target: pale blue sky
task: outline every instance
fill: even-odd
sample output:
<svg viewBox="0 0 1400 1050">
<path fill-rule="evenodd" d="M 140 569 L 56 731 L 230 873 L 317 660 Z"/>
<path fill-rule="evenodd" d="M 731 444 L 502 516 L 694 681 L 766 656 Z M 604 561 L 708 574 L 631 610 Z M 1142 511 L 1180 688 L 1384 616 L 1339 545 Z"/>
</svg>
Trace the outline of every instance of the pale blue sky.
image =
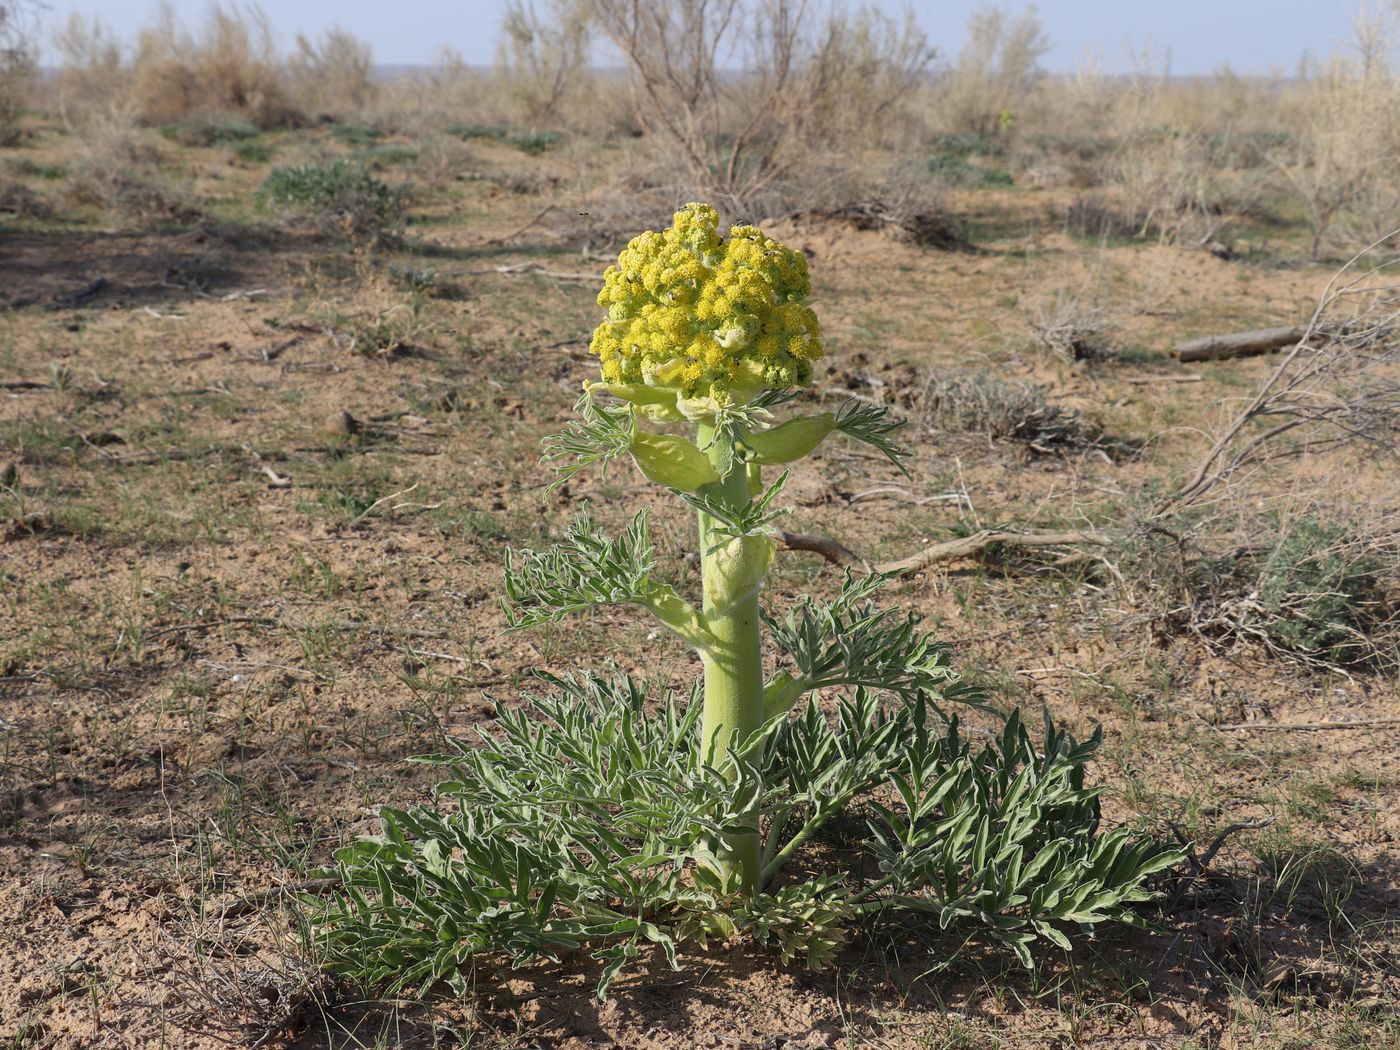
<svg viewBox="0 0 1400 1050">
<path fill-rule="evenodd" d="M 1305 53 L 1328 54 L 1348 35 L 1350 14 L 1358 8 L 1357 0 L 1041 0 L 1037 6 L 1053 46 L 1044 63 L 1052 71 L 1072 71 L 1085 53 L 1098 53 L 1107 67 L 1123 68 L 1126 53 L 1150 41 L 1159 54 L 1170 52 L 1172 73 L 1183 75 L 1208 73 L 1228 62 L 1237 73 L 1292 72 Z M 487 64 L 493 57 L 504 0 L 460 0 L 451 4 L 422 0 L 265 0 L 263 7 L 288 45 L 299 30 L 313 36 L 336 23 L 372 43 L 376 64 L 429 64 L 445 45 L 460 51 L 471 64 Z M 49 30 L 63 22 L 72 10 L 97 15 L 128 39 L 156 10 L 155 0 L 48 0 L 44 21 Z M 968 12 L 982 5 L 982 0 L 913 0 L 912 6 L 933 43 L 946 55 L 955 52 L 963 37 Z M 173 0 L 173 8 L 186 22 L 197 22 L 208 6 L 201 0 Z M 900 0 L 878 0 L 887 10 L 901 10 Z M 1019 10 L 1019 3 L 1007 2 L 1003 6 Z"/>
</svg>

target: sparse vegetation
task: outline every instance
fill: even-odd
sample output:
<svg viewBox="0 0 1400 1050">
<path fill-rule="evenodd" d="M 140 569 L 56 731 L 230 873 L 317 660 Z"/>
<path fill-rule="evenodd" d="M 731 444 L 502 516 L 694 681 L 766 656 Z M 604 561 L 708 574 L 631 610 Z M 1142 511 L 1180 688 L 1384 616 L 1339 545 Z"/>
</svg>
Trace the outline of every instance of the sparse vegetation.
<svg viewBox="0 0 1400 1050">
<path fill-rule="evenodd" d="M 665 4 L 524 3 L 493 67 L 480 47 L 415 68 L 378 67 L 367 43 L 323 24 L 281 38 L 251 5 L 153 16 L 142 38 L 21 2 L 4 6 L 0 114 L 0 1043 L 67 1050 L 99 1046 L 656 1046 L 1102 1047 L 1133 1041 L 1180 1050 L 1394 1047 L 1400 988 L 1394 893 L 1400 788 L 1394 744 L 1400 641 L 1396 259 L 1396 33 L 1377 5 L 1317 40 L 1304 66 L 1180 77 L 1158 48 L 1064 66 L 1031 11 L 983 9 L 961 54 L 949 26 L 864 7 L 736 1 Z M 737 793 L 694 761 L 693 650 L 609 608 L 517 633 L 497 600 L 507 550 L 549 552 L 585 508 L 598 536 L 619 537 L 650 502 L 651 577 L 697 595 L 704 586 L 692 508 L 655 500 L 620 463 L 546 487 L 535 464 L 598 366 L 586 351 L 603 261 L 686 201 L 712 195 L 809 259 L 829 352 L 778 416 L 886 410 L 904 418 L 905 475 L 873 448 L 828 439 L 771 500 L 779 552 L 766 582 L 765 672 L 793 671 L 803 635 L 855 638 L 826 620 L 880 566 L 887 625 L 940 639 L 939 664 L 991 710 L 948 700 L 913 737 L 949 775 L 949 794 L 912 825 L 893 770 L 847 800 L 837 784 L 884 734 L 912 732 L 918 704 L 834 686 L 768 739 L 764 798 L 730 829 L 774 828 L 799 781 L 797 818 L 822 817 L 757 896 L 715 893 L 686 847 Z M 1015 957 L 1028 911 L 1001 898 L 996 819 L 984 840 L 939 834 L 941 818 L 1021 807 L 1065 797 L 1074 841 L 1165 840 L 1187 856 L 1132 912 L 1148 925 L 1031 946 L 1033 970 Z M 1298 332 L 1269 353 L 1183 362 L 1177 344 L 1267 328 Z M 893 832 L 935 836 L 946 867 L 902 867 L 887 849 Z M 449 891 L 418 858 L 459 833 L 484 864 L 448 864 Z M 465 990 L 386 992 L 414 958 Z M 964 910 L 941 931 L 903 907 L 940 895 Z M 633 15 L 642 41 L 673 41 L 672 59 L 618 49 Z M 1081 743 L 1031 728 L 1043 707 Z M 404 833 L 369 846 L 380 808 Z M 607 777 L 570 755 L 596 743 Z M 1091 800 L 1068 787 L 1088 763 Z M 436 938 L 449 911 L 461 938 Z"/>
<path fill-rule="evenodd" d="M 408 193 L 405 187 L 393 187 L 377 178 L 363 167 L 351 161 L 338 159 L 324 163 L 274 168 L 267 175 L 258 191 L 259 199 L 268 206 L 311 221 L 324 231 L 356 241 L 375 240 L 394 237 L 402 231 Z"/>
</svg>

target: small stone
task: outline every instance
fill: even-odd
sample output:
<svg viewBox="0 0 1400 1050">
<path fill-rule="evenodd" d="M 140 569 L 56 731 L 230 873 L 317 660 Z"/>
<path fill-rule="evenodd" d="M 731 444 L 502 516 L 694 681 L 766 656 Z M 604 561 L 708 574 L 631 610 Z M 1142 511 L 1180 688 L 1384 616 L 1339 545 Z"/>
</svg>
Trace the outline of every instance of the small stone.
<svg viewBox="0 0 1400 1050">
<path fill-rule="evenodd" d="M 327 418 L 325 424 L 327 432 L 336 436 L 350 436 L 358 432 L 361 424 L 347 411 L 341 410 L 331 413 Z"/>
</svg>

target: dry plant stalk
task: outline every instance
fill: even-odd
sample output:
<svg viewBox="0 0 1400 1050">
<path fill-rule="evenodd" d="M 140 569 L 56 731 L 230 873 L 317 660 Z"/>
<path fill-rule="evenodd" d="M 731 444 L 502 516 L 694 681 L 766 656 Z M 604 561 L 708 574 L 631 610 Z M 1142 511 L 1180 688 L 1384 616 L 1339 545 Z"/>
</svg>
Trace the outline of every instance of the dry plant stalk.
<svg viewBox="0 0 1400 1050">
<path fill-rule="evenodd" d="M 296 39 L 296 50 L 287 63 L 290 85 L 299 108 L 310 114 L 344 117 L 362 112 L 371 104 L 377 93 L 372 71 L 373 65 L 371 45 L 339 27 L 331 27 L 315 43 L 300 33 Z"/>
</svg>

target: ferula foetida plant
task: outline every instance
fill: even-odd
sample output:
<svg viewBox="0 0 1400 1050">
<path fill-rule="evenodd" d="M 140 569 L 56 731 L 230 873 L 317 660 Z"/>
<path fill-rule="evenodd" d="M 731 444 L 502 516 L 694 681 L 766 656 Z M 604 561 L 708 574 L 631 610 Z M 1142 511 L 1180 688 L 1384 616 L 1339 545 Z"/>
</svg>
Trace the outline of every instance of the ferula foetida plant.
<svg viewBox="0 0 1400 1050">
<path fill-rule="evenodd" d="M 899 454 L 885 437 L 894 425 L 875 411 L 797 415 L 775 426 L 770 409 L 783 403 L 789 390 L 805 385 L 823 351 L 819 322 L 807 301 L 811 288 L 806 258 L 750 226 L 733 226 L 723 238 L 715 208 L 695 202 L 676 213 L 672 227 L 634 237 L 606 273 L 598 301 L 608 314 L 594 333 L 590 349 L 600 359 L 603 382 L 588 386 L 587 399 L 607 395 L 628 407 L 619 412 L 586 404 L 586 415 L 628 433 L 627 450 L 645 476 L 682 494 L 697 506 L 703 596 L 698 609 L 667 586 L 648 585 L 637 597 L 698 652 L 705 668 L 699 757 L 721 764 L 739 742 L 752 741 L 765 721 L 785 712 L 811 684 L 788 674 L 764 683 L 759 593 L 778 548 L 769 509 L 785 475 L 765 492 L 762 469 L 801 460 L 837 427 L 883 447 L 897 463 Z M 731 838 L 717 860 L 747 893 L 757 890 L 763 877 L 757 829 Z M 540 579 L 513 560 L 507 573 L 510 595 L 528 608 Z M 694 438 L 650 432 L 644 424 L 693 423 Z M 936 657 L 926 670 L 911 664 L 909 674 L 929 673 L 929 685 L 948 677 Z M 577 454 L 577 446 L 567 440 L 557 449 L 564 460 Z M 587 423 L 569 435 L 588 439 Z M 520 614 L 523 621 L 533 618 L 535 606 Z"/>
<path fill-rule="evenodd" d="M 883 578 L 848 574 L 834 599 L 800 596 L 784 616 L 763 605 L 787 469 L 835 434 L 868 443 L 902 470 L 906 454 L 891 440 L 900 423 L 878 407 L 852 403 L 833 413 L 794 410 L 823 350 L 805 258 L 747 225 L 722 235 L 714 208 L 691 203 L 667 230 L 634 238 L 606 274 L 598 303 L 608 311 L 591 341 L 602 377 L 586 385 L 577 418 L 545 445 L 557 481 L 622 458 L 694 507 L 700 590 L 690 597 L 657 577 L 646 509 L 615 537 L 603 535 L 585 514 L 547 551 L 509 550 L 504 580 L 509 625 L 524 630 L 599 605 L 641 605 L 699 654 L 704 675 L 686 697 L 613 674 L 539 675 L 550 690 L 499 708 L 497 726 L 430 759 L 448 771 L 432 805 L 379 809 L 382 832 L 337 852 L 338 893 L 306 900 L 316 950 L 332 970 L 393 991 L 446 984 L 461 991 L 482 967 L 561 961 L 585 951 L 602 964 L 599 994 L 650 944 L 677 967 L 681 948 L 747 935 L 818 967 L 832 961 L 851 930 L 865 923 L 922 918 L 964 940 L 974 928 L 1029 962 L 1035 941 L 1068 948 L 1070 931 L 1106 921 L 1141 923 L 1136 906 L 1153 895 L 1147 880 L 1179 857 L 1123 827 L 1101 832 L 1097 788 L 1085 781 L 1100 735 L 1079 743 L 1049 720 L 1038 743 L 1015 710 L 1002 716 L 952 669 L 946 649 L 920 628 L 916 617 L 874 605 Z M 834 868 L 813 843 L 838 816 L 864 830 L 843 851 L 855 859 Z M 1001 722 L 975 745 L 956 709 L 972 706 Z M 805 878 L 786 874 L 800 855 Z"/>
</svg>

